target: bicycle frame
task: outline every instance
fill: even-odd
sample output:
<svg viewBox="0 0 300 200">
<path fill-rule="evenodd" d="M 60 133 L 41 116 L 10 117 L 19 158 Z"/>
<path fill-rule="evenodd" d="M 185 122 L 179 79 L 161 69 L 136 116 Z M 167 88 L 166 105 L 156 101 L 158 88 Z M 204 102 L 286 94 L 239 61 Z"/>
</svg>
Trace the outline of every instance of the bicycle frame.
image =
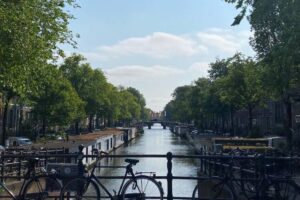
<svg viewBox="0 0 300 200">
<path fill-rule="evenodd" d="M 90 175 L 88 177 L 88 182 L 93 179 L 105 192 L 111 199 L 115 199 L 116 196 L 117 198 L 121 196 L 122 189 L 125 183 L 125 180 L 129 178 L 127 177 L 131 177 L 134 181 L 135 179 L 135 174 L 133 173 L 132 164 L 128 164 L 127 166 L 120 166 L 116 168 L 127 168 L 126 169 L 126 170 L 120 186 L 117 193 L 116 194 L 112 194 L 100 181 L 95 175 L 94 172 L 97 167 L 98 164 L 101 159 L 101 153 L 104 153 L 102 152 L 101 151 L 99 155 L 98 153 L 97 159 L 95 162 L 94 166 L 91 171 Z M 138 190 L 140 190 L 139 187 Z M 117 167 L 113 167 L 115 168 Z"/>
<path fill-rule="evenodd" d="M 128 164 L 127 166 L 120 166 L 116 168 L 126 168 L 126 170 L 120 186 L 117 193 L 113 194 L 108 190 L 94 174 L 94 168 L 91 173 L 91 174 L 88 179 L 89 180 L 93 179 L 105 192 L 109 197 L 109 198 L 114 199 L 117 197 L 121 197 L 121 193 L 126 180 L 129 177 L 135 180 L 135 174 L 133 172 L 132 168 L 132 164 Z M 140 190 L 139 187 L 138 190 Z"/>
</svg>

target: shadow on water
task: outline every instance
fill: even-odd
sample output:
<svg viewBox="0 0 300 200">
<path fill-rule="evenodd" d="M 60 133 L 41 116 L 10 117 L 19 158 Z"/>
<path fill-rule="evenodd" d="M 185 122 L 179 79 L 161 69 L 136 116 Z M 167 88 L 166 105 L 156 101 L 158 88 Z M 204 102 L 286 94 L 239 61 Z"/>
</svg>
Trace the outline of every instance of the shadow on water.
<svg viewBox="0 0 300 200">
<path fill-rule="evenodd" d="M 115 150 L 112 154 L 162 154 L 167 154 L 167 152 L 171 152 L 175 155 L 193 155 L 194 151 L 187 141 L 173 134 L 168 129 L 164 129 L 160 124 L 154 124 L 151 129 L 144 128 L 144 134 L 125 145 Z M 135 172 L 156 172 L 157 176 L 167 176 L 167 162 L 166 158 L 139 158 L 140 162 L 135 166 L 133 167 Z M 197 172 L 197 161 L 190 159 L 181 159 L 177 158 L 173 160 L 173 176 L 196 176 Z M 196 184 L 196 181 L 184 180 L 174 180 L 173 187 L 173 193 L 175 197 L 177 195 L 182 196 L 192 196 L 192 191 Z M 97 173 L 103 176 L 117 176 L 124 175 L 125 168 L 109 169 L 106 168 Z M 101 161 L 101 165 L 120 166 L 125 166 L 124 158 L 108 158 Z M 104 179 L 100 181 L 111 191 L 114 190 L 118 191 L 119 186 L 122 182 L 119 180 L 110 180 Z M 166 195 L 167 189 L 165 180 L 162 180 L 162 184 Z"/>
</svg>

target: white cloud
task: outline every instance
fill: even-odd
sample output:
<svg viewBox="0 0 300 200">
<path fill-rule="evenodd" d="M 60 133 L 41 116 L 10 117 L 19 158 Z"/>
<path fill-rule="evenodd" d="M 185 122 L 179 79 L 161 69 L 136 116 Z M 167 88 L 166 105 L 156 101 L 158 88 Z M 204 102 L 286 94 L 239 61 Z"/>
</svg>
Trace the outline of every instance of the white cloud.
<svg viewBox="0 0 300 200">
<path fill-rule="evenodd" d="M 116 44 L 109 46 L 101 46 L 98 48 L 102 53 L 113 56 L 136 55 L 145 55 L 150 57 L 159 58 L 167 58 L 175 56 L 192 56 L 199 53 L 207 51 L 205 47 L 196 43 L 196 42 L 190 39 L 178 36 L 172 34 L 159 32 L 155 32 L 154 34 L 148 35 L 144 37 L 134 37 L 126 39 L 121 41 Z"/>
<path fill-rule="evenodd" d="M 184 71 L 175 68 L 164 66 L 157 65 L 148 67 L 147 66 L 137 65 L 133 65 L 129 66 L 121 66 L 105 70 L 105 71 L 109 78 L 121 79 L 132 78 L 138 79 L 153 78 L 153 77 L 157 78 L 161 78 L 166 76 L 179 75 L 184 73 Z"/>
<path fill-rule="evenodd" d="M 206 46 L 207 49 L 212 50 L 216 49 L 221 52 L 232 54 L 236 53 L 238 51 L 242 51 L 246 48 L 249 48 L 248 41 L 249 43 L 249 37 L 251 36 L 251 32 L 247 31 L 233 32 L 229 30 L 220 29 L 216 28 L 212 28 L 205 31 L 199 32 L 197 35 L 199 40 L 202 45 Z"/>
<path fill-rule="evenodd" d="M 122 85 L 126 87 L 132 86 L 140 90 L 144 95 L 146 99 L 147 105 L 152 109 L 158 111 L 162 110 L 166 103 L 171 100 L 171 94 L 175 88 L 181 85 L 191 84 L 192 81 L 200 77 L 208 77 L 208 62 L 196 62 L 191 65 L 184 68 L 186 69 L 179 69 L 173 66 L 169 66 L 155 65 L 151 66 L 135 65 L 120 66 L 104 70 L 109 81 L 116 85 Z"/>
<path fill-rule="evenodd" d="M 251 35 L 251 31 L 236 31 L 217 28 L 212 28 L 191 34 L 187 34 L 180 36 L 168 33 L 157 32 L 141 37 L 132 37 L 116 42 L 112 45 L 102 46 L 98 47 L 95 51 L 81 52 L 94 67 L 105 66 L 103 69 L 109 81 L 115 85 L 131 86 L 137 88 L 145 97 L 149 108 L 158 111 L 162 110 L 165 105 L 171 98 L 170 96 L 176 87 L 189 84 L 200 77 L 208 77 L 209 63 L 214 61 L 216 57 L 225 58 L 231 56 L 238 51 L 250 56 L 254 54 L 249 45 L 249 38 Z"/>
<path fill-rule="evenodd" d="M 198 33 L 198 36 L 201 42 L 202 43 L 208 46 L 214 47 L 217 48 L 217 49 L 227 53 L 235 53 L 239 48 L 240 50 L 240 44 L 234 41 L 232 41 L 232 38 L 226 37 L 216 34 L 211 33 L 207 33 L 201 32 L 203 33 Z"/>
</svg>

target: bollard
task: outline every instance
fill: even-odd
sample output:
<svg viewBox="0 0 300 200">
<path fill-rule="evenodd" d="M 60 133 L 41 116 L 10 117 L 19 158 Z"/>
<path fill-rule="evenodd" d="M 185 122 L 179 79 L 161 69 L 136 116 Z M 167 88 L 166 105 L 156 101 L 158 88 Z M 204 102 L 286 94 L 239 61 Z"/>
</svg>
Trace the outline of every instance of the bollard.
<svg viewBox="0 0 300 200">
<path fill-rule="evenodd" d="M 173 192 L 172 185 L 173 178 L 172 171 L 172 154 L 173 153 L 169 152 L 167 154 L 167 171 L 168 169 L 167 178 L 167 191 L 168 189 L 167 198 L 168 200 L 172 200 L 173 199 L 173 195 L 172 190 Z"/>
</svg>

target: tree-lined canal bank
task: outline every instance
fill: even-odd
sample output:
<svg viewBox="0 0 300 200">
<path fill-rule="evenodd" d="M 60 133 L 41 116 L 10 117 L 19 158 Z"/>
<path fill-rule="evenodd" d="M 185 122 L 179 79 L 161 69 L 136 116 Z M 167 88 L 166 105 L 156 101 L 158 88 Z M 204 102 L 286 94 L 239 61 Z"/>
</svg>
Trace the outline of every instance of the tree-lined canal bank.
<svg viewBox="0 0 300 200">
<path fill-rule="evenodd" d="M 175 155 L 189 155 L 194 154 L 194 151 L 187 141 L 172 133 L 169 129 L 165 129 L 159 124 L 155 124 L 151 129 L 144 128 L 144 134 L 131 141 L 131 142 L 115 150 L 112 154 L 130 155 L 139 154 L 167 154 L 167 152 L 171 152 Z M 139 158 L 139 163 L 134 168 L 134 172 L 156 172 L 157 176 L 167 176 L 167 158 Z M 175 158 L 172 160 L 173 164 L 173 176 L 196 176 L 197 172 L 197 162 L 190 159 L 181 159 Z M 173 196 L 184 196 L 191 197 L 196 183 L 195 181 L 187 180 L 177 180 L 173 182 Z M 105 168 L 100 169 L 100 175 L 105 176 L 120 176 L 124 175 L 125 169 L 123 168 L 115 168 L 111 169 Z M 101 163 L 102 165 L 117 166 L 125 166 L 124 158 L 111 158 L 109 159 L 104 159 Z M 121 183 L 121 180 L 109 179 L 110 180 L 103 179 L 102 182 L 109 188 L 117 191 Z M 166 196 L 167 193 L 167 184 L 166 180 L 161 180 L 164 190 Z"/>
</svg>

